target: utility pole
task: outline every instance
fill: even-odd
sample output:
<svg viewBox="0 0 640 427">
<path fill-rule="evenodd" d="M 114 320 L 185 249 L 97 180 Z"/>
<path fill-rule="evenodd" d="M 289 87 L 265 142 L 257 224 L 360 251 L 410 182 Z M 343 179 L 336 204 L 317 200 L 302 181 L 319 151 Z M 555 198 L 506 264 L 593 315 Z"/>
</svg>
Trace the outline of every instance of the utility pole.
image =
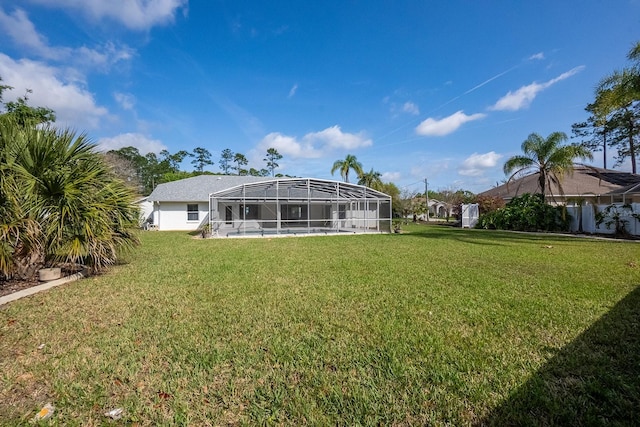
<svg viewBox="0 0 640 427">
<path fill-rule="evenodd" d="M 426 221 L 429 222 L 429 205 L 428 186 L 428 182 L 427 178 L 424 179 L 425 187 L 426 205 Z"/>
</svg>

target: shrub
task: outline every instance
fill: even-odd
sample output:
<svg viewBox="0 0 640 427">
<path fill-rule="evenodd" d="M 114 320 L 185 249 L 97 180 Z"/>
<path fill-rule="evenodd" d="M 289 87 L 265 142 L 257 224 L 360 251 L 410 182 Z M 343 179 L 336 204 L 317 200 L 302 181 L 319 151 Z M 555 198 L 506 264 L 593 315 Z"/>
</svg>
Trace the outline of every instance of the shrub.
<svg viewBox="0 0 640 427">
<path fill-rule="evenodd" d="M 474 202 L 479 204 L 479 210 L 480 214 L 485 214 L 489 213 L 494 212 L 499 209 L 504 207 L 505 205 L 504 199 L 500 197 L 496 196 L 477 196 Z"/>
<path fill-rule="evenodd" d="M 84 264 L 97 271 L 116 262 L 121 251 L 133 247 L 138 241 L 131 228 L 137 223 L 138 213 L 133 203 L 134 193 L 122 181 L 116 178 L 85 135 L 76 136 L 74 132 L 50 127 L 21 127 L 7 117 L 0 117 L 0 272 L 5 276 L 30 279 L 41 266 L 59 263 Z"/>
<path fill-rule="evenodd" d="M 495 229 L 527 231 L 568 231 L 570 218 L 564 206 L 556 207 L 547 204 L 541 194 L 533 194 L 526 193 L 519 197 L 515 197 L 504 207 L 480 216 L 476 228 Z"/>
</svg>

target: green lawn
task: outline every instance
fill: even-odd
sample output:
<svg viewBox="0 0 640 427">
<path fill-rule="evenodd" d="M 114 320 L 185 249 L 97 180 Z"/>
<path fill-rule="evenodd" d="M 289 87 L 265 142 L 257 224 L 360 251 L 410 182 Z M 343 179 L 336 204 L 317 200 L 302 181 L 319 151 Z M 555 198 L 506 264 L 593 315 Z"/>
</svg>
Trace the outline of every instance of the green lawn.
<svg viewBox="0 0 640 427">
<path fill-rule="evenodd" d="M 408 234 L 258 239 L 200 240 L 183 233 L 149 232 L 141 234 L 142 246 L 108 274 L 68 284 L 0 308 L 0 420 L 7 425 L 26 423 L 48 401 L 56 406 L 53 423 L 68 425 L 134 424 L 139 425 L 421 425 L 610 423 L 633 424 L 640 416 L 640 243 L 636 243 L 408 225 Z M 120 422 L 108 420 L 103 413 L 113 408 L 125 408 Z"/>
</svg>

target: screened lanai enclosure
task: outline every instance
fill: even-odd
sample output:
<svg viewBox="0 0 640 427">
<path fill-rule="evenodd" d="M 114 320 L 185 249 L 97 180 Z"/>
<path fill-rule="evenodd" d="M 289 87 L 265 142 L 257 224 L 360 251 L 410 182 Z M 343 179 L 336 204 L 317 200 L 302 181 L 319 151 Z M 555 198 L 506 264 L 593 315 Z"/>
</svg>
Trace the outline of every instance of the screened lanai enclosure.
<svg viewBox="0 0 640 427">
<path fill-rule="evenodd" d="M 383 193 L 364 186 L 328 180 L 291 178 L 283 178 L 245 184 L 210 194 L 209 207 L 209 216 L 212 237 L 295 235 L 310 234 L 391 232 L 391 197 Z"/>
</svg>

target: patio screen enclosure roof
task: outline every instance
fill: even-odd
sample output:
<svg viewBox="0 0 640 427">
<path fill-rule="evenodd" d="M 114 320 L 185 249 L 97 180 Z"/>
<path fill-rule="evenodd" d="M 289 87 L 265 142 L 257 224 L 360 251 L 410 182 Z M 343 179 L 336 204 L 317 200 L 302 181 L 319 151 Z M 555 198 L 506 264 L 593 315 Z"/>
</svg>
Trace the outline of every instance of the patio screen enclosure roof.
<svg viewBox="0 0 640 427">
<path fill-rule="evenodd" d="M 209 201 L 209 216 L 212 235 L 220 237 L 231 236 L 328 233 L 348 232 L 355 233 L 391 231 L 391 197 L 383 193 L 364 186 L 328 180 L 292 178 L 285 178 L 245 184 L 210 194 Z"/>
</svg>

